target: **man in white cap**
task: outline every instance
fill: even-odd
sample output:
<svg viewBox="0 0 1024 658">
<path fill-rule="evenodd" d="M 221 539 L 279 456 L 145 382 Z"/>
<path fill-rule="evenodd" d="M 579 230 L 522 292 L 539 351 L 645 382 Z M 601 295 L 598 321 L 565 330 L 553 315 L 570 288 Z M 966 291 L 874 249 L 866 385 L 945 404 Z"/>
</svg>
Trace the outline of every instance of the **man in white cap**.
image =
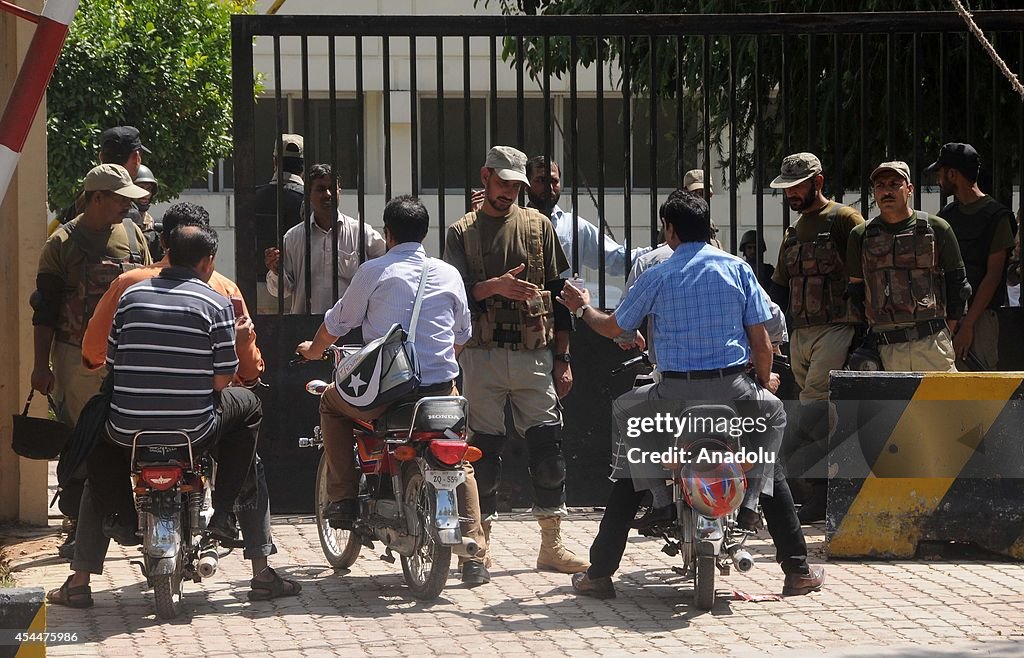
<svg viewBox="0 0 1024 658">
<path fill-rule="evenodd" d="M 534 497 L 533 511 L 541 527 L 542 540 L 536 568 L 574 574 L 590 565 L 565 547 L 560 536 L 560 520 L 568 514 L 565 505 L 565 465 L 560 436 L 562 420 L 558 399 L 568 393 L 572 385 L 569 346 L 570 315 L 552 303 L 564 281 L 559 275 L 569 267 L 549 219 L 534 209 L 519 207 L 515 202 L 523 185 L 528 185 L 525 154 L 509 146 L 495 146 L 489 151 L 481 173 L 485 200 L 480 210 L 466 214 L 449 228 L 443 258 L 459 270 L 465 283 L 472 316 L 472 337 L 459 357 L 464 377 L 463 389 L 470 403 L 468 424 L 472 441 L 484 455 L 475 465 L 485 534 L 489 544 L 491 525 L 495 516 L 505 434 L 505 405 L 510 401 L 516 432 L 526 438 Z"/>
<path fill-rule="evenodd" d="M 32 296 L 34 336 L 34 367 L 31 378 L 32 388 L 44 394 L 52 393 L 57 418 L 74 427 L 85 403 L 99 391 L 104 371 L 91 371 L 83 365 L 81 355 L 82 338 L 91 313 L 111 282 L 123 271 L 152 263 L 142 230 L 127 217 L 132 201 L 147 196 L 149 192 L 133 183 L 128 171 L 120 165 L 102 164 L 92 169 L 84 179 L 85 205 L 82 213 L 53 233 L 42 248 L 37 275 L 37 289 Z"/>
<path fill-rule="evenodd" d="M 713 185 L 707 185 L 707 195 L 705 196 L 704 169 L 691 169 L 684 174 L 682 184 L 682 188 L 689 192 L 705 198 L 709 201 L 715 195 Z M 711 219 L 711 226 L 712 236 L 709 244 L 723 250 L 722 243 L 716 238 L 719 230 L 713 219 Z"/>
<path fill-rule="evenodd" d="M 948 223 L 935 215 L 913 210 L 910 204 L 913 192 L 909 166 L 900 160 L 880 164 L 870 175 L 879 216 L 854 228 L 849 237 L 847 263 L 850 280 L 849 297 L 863 303 L 871 338 L 876 340 L 883 367 L 887 371 L 956 372 L 954 351 L 951 335 L 963 314 L 970 290 L 956 237 Z"/>
</svg>

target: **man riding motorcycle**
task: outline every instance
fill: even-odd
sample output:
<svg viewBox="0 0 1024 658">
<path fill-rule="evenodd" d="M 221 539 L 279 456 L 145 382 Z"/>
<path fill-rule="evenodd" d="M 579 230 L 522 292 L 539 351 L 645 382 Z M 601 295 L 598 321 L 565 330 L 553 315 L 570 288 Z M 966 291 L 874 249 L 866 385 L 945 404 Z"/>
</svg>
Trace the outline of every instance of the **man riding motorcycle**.
<svg viewBox="0 0 1024 658">
<path fill-rule="evenodd" d="M 751 446 L 773 456 L 781 443 L 786 417 L 781 403 L 772 393 L 779 387 L 779 377 L 771 372 L 773 350 L 765 324 L 772 316 L 752 270 L 742 260 L 707 245 L 711 233 L 707 203 L 698 197 L 680 195 L 665 202 L 663 217 L 664 235 L 674 254 L 665 262 L 645 272 L 616 311 L 609 316 L 589 306 L 589 293 L 567 284 L 558 300 L 599 334 L 612 338 L 637 328 L 645 317 L 653 317 L 662 380 L 629 392 L 617 399 L 614 406 L 616 442 L 626 435 L 629 420 L 651 415 L 659 400 L 698 401 L 734 400 L 742 416 L 764 418 L 764 429 L 746 434 Z M 591 568 L 572 577 L 575 592 L 606 599 L 616 595 L 610 576 L 618 569 L 630 527 L 644 493 L 635 491 L 631 479 L 623 478 L 616 483 L 591 550 Z M 788 507 L 787 522 L 775 538 L 786 577 L 783 594 L 804 594 L 819 588 L 824 581 L 824 569 L 806 564 L 806 548 L 791 498 L 778 501 Z M 758 499 L 762 492 L 771 495 L 779 478 L 773 462 L 756 462 L 747 473 L 749 483 L 736 521 L 741 528 L 756 530 Z M 747 373 L 747 366 L 753 362 L 756 382 Z"/>
</svg>

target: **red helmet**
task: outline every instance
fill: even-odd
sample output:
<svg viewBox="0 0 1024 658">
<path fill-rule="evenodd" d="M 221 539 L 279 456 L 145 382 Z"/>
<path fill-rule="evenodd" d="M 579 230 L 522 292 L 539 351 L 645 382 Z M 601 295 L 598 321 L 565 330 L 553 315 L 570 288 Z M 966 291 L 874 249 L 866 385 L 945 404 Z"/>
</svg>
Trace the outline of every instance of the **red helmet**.
<svg viewBox="0 0 1024 658">
<path fill-rule="evenodd" d="M 740 463 L 690 463 L 682 471 L 680 477 L 682 490 L 687 504 L 699 514 L 713 518 L 719 518 L 727 515 L 740 507 L 746 491 L 746 480 Z"/>
</svg>

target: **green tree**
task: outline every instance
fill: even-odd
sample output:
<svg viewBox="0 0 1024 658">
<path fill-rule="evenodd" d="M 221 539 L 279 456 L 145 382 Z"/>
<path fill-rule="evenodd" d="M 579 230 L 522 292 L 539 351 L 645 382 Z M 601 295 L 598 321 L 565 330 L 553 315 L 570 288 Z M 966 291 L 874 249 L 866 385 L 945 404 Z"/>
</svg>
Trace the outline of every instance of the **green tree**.
<svg viewBox="0 0 1024 658">
<path fill-rule="evenodd" d="M 932 161 L 942 141 L 973 141 L 985 160 L 982 173 L 996 179 L 983 181 L 1006 201 L 1022 167 L 1021 155 L 1010 145 L 1022 140 L 1021 100 L 1002 76 L 993 74 L 992 63 L 975 40 L 966 34 L 941 36 L 924 33 L 916 45 L 909 35 L 892 36 L 891 98 L 887 96 L 888 45 L 886 35 L 867 35 L 863 40 L 866 69 L 860 70 L 861 37 L 855 35 L 765 36 L 710 37 L 710 75 L 703 79 L 704 47 L 702 36 L 636 38 L 609 37 L 601 41 L 602 59 L 621 66 L 627 53 L 633 70 L 629 88 L 634 95 L 666 99 L 675 98 L 679 74 L 682 78 L 684 113 L 702 117 L 704 92 L 710 96 L 712 142 L 719 147 L 725 139 L 723 167 L 729 165 L 730 86 L 735 85 L 736 168 L 739 181 L 752 178 L 755 172 L 750 143 L 757 129 L 763 144 L 763 183 L 772 178 L 783 154 L 804 149 L 819 153 L 829 171 L 826 186 L 858 188 L 864 181 L 859 152 L 861 79 L 865 76 L 867 110 L 867 158 L 873 164 L 884 157 L 911 160 L 917 148 L 920 166 Z M 497 5 L 507 15 L 715 14 L 952 10 L 949 0 L 603 0 L 476 0 L 478 5 Z M 549 39 L 550 75 L 564 76 L 572 64 L 568 37 Z M 525 39 L 524 60 L 530 76 L 539 80 L 544 74 L 544 40 Z M 1021 65 L 1022 35 L 997 33 L 995 47 L 1011 66 Z M 577 38 L 578 63 L 586 67 L 596 62 L 598 45 L 594 38 Z M 970 9 L 1019 9 L 1017 0 L 973 0 Z M 516 59 L 516 39 L 505 38 L 504 58 Z M 918 134 L 913 136 L 913 94 L 919 93 Z M 657 72 L 653 90 L 648 76 L 653 56 Z M 735 81 L 730 81 L 730 51 L 735 59 Z M 777 102 L 781 93 L 787 98 L 785 116 Z M 945 126 L 939 123 L 939 105 L 945 107 Z M 783 48 L 785 52 L 786 85 L 782 87 Z M 755 76 L 755 54 L 759 56 L 759 76 Z M 970 66 L 971 87 L 968 91 L 966 69 Z M 916 72 L 914 68 L 914 48 L 919 48 Z M 755 122 L 757 104 L 761 110 L 760 122 Z M 783 121 L 789 137 L 781 138 Z M 950 73 L 943 78 L 941 64 Z"/>
<path fill-rule="evenodd" d="M 74 197 L 86 172 L 97 162 L 98 138 L 101 131 L 114 125 L 133 125 L 141 131 L 143 142 L 154 152 L 144 158 L 160 181 L 159 198 L 173 198 L 198 177 L 202 177 L 216 159 L 229 155 L 231 148 L 231 62 L 230 19 L 233 13 L 249 12 L 255 0 L 82 0 L 47 92 L 48 200 L 52 208 L 64 208 Z"/>
</svg>

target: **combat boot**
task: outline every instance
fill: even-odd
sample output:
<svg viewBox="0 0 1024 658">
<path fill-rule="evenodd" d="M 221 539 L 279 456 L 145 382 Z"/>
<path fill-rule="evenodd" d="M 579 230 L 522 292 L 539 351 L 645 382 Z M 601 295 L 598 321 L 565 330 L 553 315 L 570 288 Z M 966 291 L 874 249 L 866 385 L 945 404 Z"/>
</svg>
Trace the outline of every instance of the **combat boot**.
<svg viewBox="0 0 1024 658">
<path fill-rule="evenodd" d="M 568 574 L 573 574 L 587 570 L 591 566 L 589 562 L 578 557 L 570 550 L 564 546 L 560 532 L 560 517 L 551 517 L 537 518 L 541 528 L 541 545 L 537 560 L 537 568 L 541 570 L 558 572 Z"/>
</svg>

